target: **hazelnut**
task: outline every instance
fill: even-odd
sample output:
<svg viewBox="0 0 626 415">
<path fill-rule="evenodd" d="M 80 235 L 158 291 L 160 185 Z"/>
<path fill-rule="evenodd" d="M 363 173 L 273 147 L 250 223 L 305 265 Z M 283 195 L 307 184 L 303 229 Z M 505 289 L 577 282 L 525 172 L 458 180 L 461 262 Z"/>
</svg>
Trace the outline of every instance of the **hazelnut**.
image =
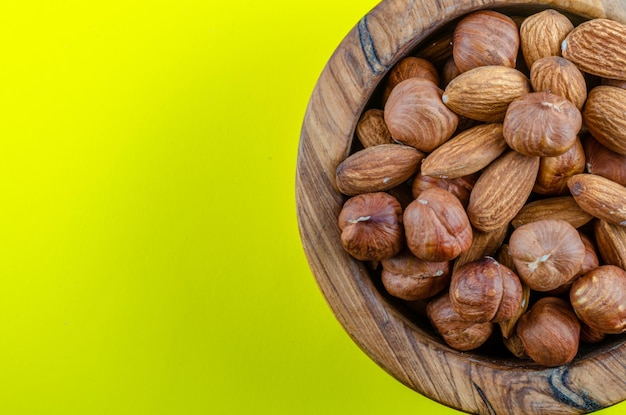
<svg viewBox="0 0 626 415">
<path fill-rule="evenodd" d="M 550 219 L 531 222 L 521 226 L 514 230 L 509 239 L 510 250 L 519 278 L 532 289 L 538 291 L 549 291 L 569 282 L 581 269 L 585 254 L 585 247 L 576 228 L 564 220 L 556 219 Z"/>
<path fill-rule="evenodd" d="M 438 333 L 450 347 L 460 351 L 466 351 L 476 349 L 485 343 L 489 338 L 493 331 L 493 323 L 475 323 L 466 321 L 458 315 L 451 306 L 449 297 L 446 293 L 429 302 L 426 308 L 428 318 L 432 325 Z"/>
<path fill-rule="evenodd" d="M 412 185 L 412 194 L 414 199 L 418 197 L 424 190 L 435 187 L 444 189 L 445 190 L 456 196 L 463 206 L 466 207 L 469 201 L 471 191 L 477 179 L 477 175 L 469 175 L 453 179 L 447 178 L 437 178 L 418 173 L 413 180 Z"/>
<path fill-rule="evenodd" d="M 626 156 L 615 152 L 602 145 L 592 136 L 587 136 L 584 141 L 584 153 L 586 160 L 586 168 L 588 173 L 599 175 L 609 179 L 614 182 L 626 187 Z"/>
<path fill-rule="evenodd" d="M 434 82 L 420 78 L 410 78 L 401 82 L 392 90 L 384 108 L 384 119 L 393 139 L 403 144 L 409 145 L 427 153 L 440 145 L 452 136 L 456 129 L 460 118 L 442 102 L 442 91 Z"/>
<path fill-rule="evenodd" d="M 570 301 L 579 319 L 594 329 L 606 334 L 618 334 L 626 331 L 626 271 L 614 265 L 602 265 L 584 275 L 574 282 L 570 291 Z"/>
<path fill-rule="evenodd" d="M 338 223 L 341 231 L 341 242 L 344 249 L 352 256 L 363 261 L 378 261 L 392 256 L 398 253 L 403 246 L 404 238 L 402 223 L 402 210 L 399 202 L 392 195 L 382 192 L 368 193 L 355 196 L 346 201 L 339 215 Z"/>
<path fill-rule="evenodd" d="M 498 65 L 512 68 L 516 67 L 516 60 L 520 43 L 517 25 L 510 17 L 498 12 L 487 10 L 483 10 L 468 14 L 459 21 L 455 28 L 453 36 L 453 56 L 455 64 L 460 72 L 465 72 L 476 67 Z"/>
<path fill-rule="evenodd" d="M 472 242 L 472 230 L 467 216 L 460 201 L 448 191 L 436 187 L 425 190 L 405 209 L 403 219 L 408 247 L 414 255 L 423 260 L 436 262 L 449 261 L 455 258 L 470 247 Z"/>
<path fill-rule="evenodd" d="M 365 148 L 381 144 L 393 144 L 394 142 L 384 121 L 383 110 L 372 108 L 365 111 L 358 121 L 355 131 L 357 137 L 361 143 Z"/>
<path fill-rule="evenodd" d="M 403 81 L 409 78 L 421 78 L 429 80 L 438 86 L 439 82 L 439 75 L 436 68 L 429 60 L 418 57 L 410 56 L 402 59 L 390 70 L 386 83 L 383 95 L 383 101 L 386 102 L 393 88 Z"/>
<path fill-rule="evenodd" d="M 489 256 L 467 263 L 452 274 L 449 291 L 451 306 L 463 319 L 478 323 L 491 322 L 496 323 L 508 320 L 515 316 L 522 306 L 522 286 L 517 276 L 509 269 Z"/>
<path fill-rule="evenodd" d="M 542 297 L 518 321 L 516 332 L 520 339 L 527 356 L 540 365 L 551 367 L 563 365 L 572 361 L 577 353 L 579 345 L 581 325 L 567 301 L 556 297 Z"/>
<path fill-rule="evenodd" d="M 548 92 L 532 92 L 524 95 L 512 101 L 506 112 L 503 124 L 503 135 L 508 145 L 513 149 L 527 156 L 554 157 L 564 153 L 574 145 L 582 125 L 582 115 L 575 105 L 565 98 Z"/>
<path fill-rule="evenodd" d="M 580 141 L 577 137 L 573 145 L 566 151 L 562 154 L 552 157 L 541 157 L 539 165 L 539 171 L 533 189 L 534 192 L 542 195 L 563 195 L 568 193 L 567 180 L 575 174 L 583 173 L 585 168 L 585 153 Z"/>
<path fill-rule="evenodd" d="M 405 249 L 397 255 L 382 261 L 382 272 L 381 276 L 383 285 L 389 294 L 407 301 L 422 300 L 432 297 L 442 291 L 448 284 L 450 280 L 450 271 L 449 262 L 435 262 L 423 261 L 414 256 L 411 252 Z"/>
</svg>

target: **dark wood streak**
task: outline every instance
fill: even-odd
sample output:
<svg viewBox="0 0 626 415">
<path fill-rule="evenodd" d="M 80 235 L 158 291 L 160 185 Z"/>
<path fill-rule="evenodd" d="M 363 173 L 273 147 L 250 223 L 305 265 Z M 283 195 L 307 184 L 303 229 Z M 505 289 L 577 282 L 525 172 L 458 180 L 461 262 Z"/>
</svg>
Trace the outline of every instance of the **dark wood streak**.
<svg viewBox="0 0 626 415">
<path fill-rule="evenodd" d="M 379 75 L 385 72 L 388 68 L 382 64 L 379 58 L 374 44 L 374 40 L 367 26 L 367 20 L 368 16 L 366 14 L 358 23 L 357 27 L 360 44 L 366 60 L 370 68 L 375 75 Z"/>
<path fill-rule="evenodd" d="M 580 409 L 589 412 L 597 411 L 603 407 L 602 405 L 591 398 L 588 394 L 583 391 L 575 391 L 570 388 L 569 375 L 569 366 L 563 366 L 561 367 L 555 368 L 549 378 L 549 385 L 556 399 L 565 404 L 577 409 Z"/>
<path fill-rule="evenodd" d="M 474 381 L 473 385 L 487 409 L 489 415 L 496 415 L 496 412 L 483 391 Z"/>
</svg>

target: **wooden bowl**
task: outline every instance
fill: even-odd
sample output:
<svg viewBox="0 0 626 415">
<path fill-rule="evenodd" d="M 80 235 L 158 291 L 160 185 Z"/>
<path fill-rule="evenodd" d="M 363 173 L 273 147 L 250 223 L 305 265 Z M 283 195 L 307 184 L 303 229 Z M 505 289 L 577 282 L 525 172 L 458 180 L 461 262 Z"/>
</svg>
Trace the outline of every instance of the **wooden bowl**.
<svg viewBox="0 0 626 415">
<path fill-rule="evenodd" d="M 313 273 L 322 292 L 335 315 L 346 331 L 362 350 L 382 368 L 408 387 L 440 403 L 469 413 L 488 414 L 576 414 L 592 412 L 625 400 L 626 393 L 626 339 L 620 336 L 593 348 L 581 349 L 572 364 L 554 368 L 541 367 L 486 346 L 473 352 L 460 352 L 450 348 L 435 333 L 419 308 L 410 307 L 386 294 L 380 283 L 380 278 L 342 249 L 337 218 L 345 199 L 335 186 L 335 168 L 349 153 L 353 145 L 355 127 L 359 117 L 380 91 L 379 85 L 390 68 L 401 58 L 429 43 L 461 16 L 478 9 L 494 9 L 513 15 L 528 15 L 547 8 L 557 9 L 577 22 L 590 18 L 605 17 L 626 23 L 626 2 L 619 0 L 539 0 L 535 1 L 467 0 L 426 0 L 419 2 L 404 0 L 385 0 L 358 22 L 330 58 L 312 94 L 302 128 L 297 164 L 296 191 L 297 213 L 303 247 Z"/>
</svg>

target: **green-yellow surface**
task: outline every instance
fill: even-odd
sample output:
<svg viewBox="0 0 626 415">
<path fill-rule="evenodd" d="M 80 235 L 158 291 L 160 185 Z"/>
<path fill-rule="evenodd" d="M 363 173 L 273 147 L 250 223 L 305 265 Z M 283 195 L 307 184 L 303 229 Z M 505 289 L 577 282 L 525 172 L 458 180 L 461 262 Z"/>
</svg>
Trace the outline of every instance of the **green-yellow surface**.
<svg viewBox="0 0 626 415">
<path fill-rule="evenodd" d="M 241 2 L 193 1 L 59 1 L 9 1 L 0 8 L 0 389 L 0 413 L 9 415 L 104 414 L 303 414 L 458 413 L 418 395 L 389 376 L 355 346 L 332 315 L 312 277 L 300 246 L 295 213 L 295 164 L 300 128 L 308 98 L 325 62 L 348 31 L 377 3 L 373 0 Z M 603 413 L 619 413 L 616 407 Z"/>
</svg>

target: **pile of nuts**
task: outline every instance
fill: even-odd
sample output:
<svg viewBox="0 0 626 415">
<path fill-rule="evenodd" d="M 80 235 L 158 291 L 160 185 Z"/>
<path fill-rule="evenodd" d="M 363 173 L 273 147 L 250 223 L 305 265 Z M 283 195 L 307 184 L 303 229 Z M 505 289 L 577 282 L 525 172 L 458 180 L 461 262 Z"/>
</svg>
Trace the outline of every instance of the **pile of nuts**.
<svg viewBox="0 0 626 415">
<path fill-rule="evenodd" d="M 362 114 L 355 129 L 359 144 L 336 169 L 336 186 L 347 198 L 338 218 L 343 248 L 355 258 L 380 271 L 381 284 L 390 295 L 407 302 L 426 302 L 426 316 L 434 329 L 449 346 L 461 351 L 475 350 L 497 335 L 512 355 L 549 367 L 567 364 L 577 355 L 580 343 L 597 343 L 609 336 L 626 332 L 626 25 L 607 19 L 592 19 L 576 25 L 565 15 L 551 8 L 522 18 L 491 10 L 472 12 L 459 20 L 443 42 L 435 42 L 400 60 L 389 72 L 381 88 L 381 98 Z"/>
</svg>

